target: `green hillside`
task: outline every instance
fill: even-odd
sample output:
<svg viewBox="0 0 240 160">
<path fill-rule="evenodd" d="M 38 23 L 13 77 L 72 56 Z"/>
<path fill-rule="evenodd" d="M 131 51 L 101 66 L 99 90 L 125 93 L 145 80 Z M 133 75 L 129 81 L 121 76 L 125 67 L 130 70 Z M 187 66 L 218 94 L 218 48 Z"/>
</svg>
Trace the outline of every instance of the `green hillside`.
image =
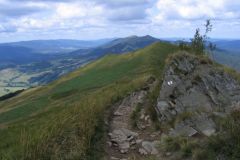
<svg viewBox="0 0 240 160">
<path fill-rule="evenodd" d="M 97 148 L 101 149 L 101 138 L 104 111 L 112 104 L 128 94 L 144 85 L 150 76 L 160 77 L 163 70 L 165 60 L 168 55 L 177 51 L 177 47 L 167 43 L 157 43 L 133 53 L 118 55 L 109 55 L 76 71 L 69 74 L 46 86 L 32 89 L 24 92 L 12 99 L 0 103 L 0 154 L 2 159 L 93 159 L 92 152 L 96 151 L 93 146 L 99 143 Z"/>
</svg>

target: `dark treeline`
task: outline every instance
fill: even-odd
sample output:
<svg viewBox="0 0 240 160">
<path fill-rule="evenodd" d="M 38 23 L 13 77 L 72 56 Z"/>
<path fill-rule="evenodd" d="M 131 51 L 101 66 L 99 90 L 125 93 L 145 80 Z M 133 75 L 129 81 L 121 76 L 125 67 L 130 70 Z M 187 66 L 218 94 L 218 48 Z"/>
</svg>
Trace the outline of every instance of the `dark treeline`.
<svg viewBox="0 0 240 160">
<path fill-rule="evenodd" d="M 0 97 L 0 101 L 3 101 L 11 98 L 16 96 L 25 90 L 23 89 L 21 90 L 19 90 L 5 95 Z"/>
</svg>

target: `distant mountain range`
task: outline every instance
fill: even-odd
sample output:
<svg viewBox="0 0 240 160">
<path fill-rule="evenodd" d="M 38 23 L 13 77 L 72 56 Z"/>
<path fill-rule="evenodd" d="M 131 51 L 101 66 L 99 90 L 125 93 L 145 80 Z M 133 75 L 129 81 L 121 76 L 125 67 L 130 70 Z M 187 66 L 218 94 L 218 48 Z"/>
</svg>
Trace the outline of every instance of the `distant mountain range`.
<svg viewBox="0 0 240 160">
<path fill-rule="evenodd" d="M 61 39 L 59 40 L 40 40 L 24 41 L 8 43 L 4 43 L 0 44 L 0 47 L 4 46 L 15 47 L 25 47 L 30 49 L 34 52 L 39 53 L 51 54 L 58 53 L 64 53 L 73 51 L 81 48 L 82 49 L 91 48 L 99 46 L 107 43 L 113 40 L 114 39 L 106 39 L 83 41 L 85 40 L 73 40 L 65 39 Z"/>
<path fill-rule="evenodd" d="M 213 55 L 214 60 L 215 60 L 220 63 L 226 65 L 235 69 L 238 71 L 240 71 L 240 40 L 218 40 L 213 43 L 216 44 L 217 48 Z"/>
<path fill-rule="evenodd" d="M 131 36 L 129 37 L 116 39 L 110 42 L 98 47 L 90 49 L 83 49 L 77 50 L 71 53 L 72 54 L 78 55 L 82 55 L 97 56 L 95 57 L 101 56 L 106 54 L 115 53 L 113 54 L 125 53 L 133 51 L 138 49 L 143 48 L 153 43 L 161 41 L 158 39 L 148 35 L 146 36 L 141 37 L 135 36 Z"/>
<path fill-rule="evenodd" d="M 217 45 L 217 48 L 224 50 L 230 51 L 232 52 L 236 52 L 240 53 L 240 40 L 221 40 L 213 42 Z"/>
<path fill-rule="evenodd" d="M 41 40 L 25 41 L 8 43 L 4 43 L 0 44 L 0 69 L 8 68 L 17 65 L 27 64 L 30 63 L 44 61 L 50 61 L 54 59 L 58 59 L 63 56 L 62 55 L 73 51 L 79 49 L 87 49 L 96 47 L 107 43 L 111 41 L 113 39 L 103 39 L 99 40 L 90 41 L 76 40 Z"/>
<path fill-rule="evenodd" d="M 36 53 L 30 48 L 19 46 L 13 46 L 1 45 L 0 48 L 0 69 L 7 68 L 16 65 L 25 64 L 39 61 L 50 60 L 54 58 L 55 57 L 51 55 L 47 55 Z"/>
<path fill-rule="evenodd" d="M 0 44 L 0 73 L 5 74 L 5 78 L 0 78 L 0 95 L 10 92 L 16 88 L 21 89 L 27 88 L 31 86 L 46 84 L 56 79 L 61 76 L 74 70 L 79 67 L 99 58 L 108 54 L 120 54 L 129 52 L 137 50 L 145 47 L 153 43 L 159 42 L 160 40 L 156 38 L 149 36 L 137 37 L 139 36 L 130 36 L 132 37 L 120 38 L 112 40 L 109 39 L 93 41 L 60 40 L 34 41 L 19 42 Z M 77 47 L 76 51 L 67 52 L 63 49 L 67 47 L 73 48 Z M 56 47 L 56 51 L 50 51 L 55 49 Z"/>
</svg>

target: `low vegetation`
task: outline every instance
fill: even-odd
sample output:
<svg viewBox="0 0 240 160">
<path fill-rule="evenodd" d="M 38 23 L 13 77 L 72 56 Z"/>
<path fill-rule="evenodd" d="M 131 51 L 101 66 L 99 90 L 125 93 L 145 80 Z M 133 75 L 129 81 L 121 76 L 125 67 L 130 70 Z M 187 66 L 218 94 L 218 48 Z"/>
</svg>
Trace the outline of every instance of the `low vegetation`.
<svg viewBox="0 0 240 160">
<path fill-rule="evenodd" d="M 109 55 L 74 72 L 65 76 L 54 82 L 46 86 L 28 90 L 13 98 L 0 103 L 0 151 L 1 159 L 96 159 L 100 159 L 102 152 L 102 138 L 101 134 L 105 131 L 102 128 L 104 111 L 115 102 L 137 89 L 143 86 L 148 79 L 152 76 L 159 78 L 162 74 L 166 57 L 179 49 L 175 46 L 167 43 L 157 43 L 146 48 L 133 53 L 121 55 Z"/>
<path fill-rule="evenodd" d="M 141 115 L 141 111 L 142 107 L 141 104 L 138 104 L 135 109 L 132 113 L 131 116 L 131 120 L 132 126 L 133 128 L 137 128 L 137 123 Z"/>
<path fill-rule="evenodd" d="M 192 157 L 193 153 L 194 153 L 195 149 L 199 148 L 199 145 L 197 140 L 193 138 L 189 137 L 165 137 L 161 146 L 160 147 L 164 150 L 162 151 L 169 152 L 177 152 L 177 155 L 182 158 L 185 157 Z"/>
<path fill-rule="evenodd" d="M 156 130 L 159 130 L 161 128 L 160 125 L 158 118 L 157 111 L 156 113 L 155 107 L 157 104 L 157 99 L 158 97 L 161 84 L 160 82 L 157 82 L 157 84 L 152 91 L 148 94 L 147 98 L 147 102 L 146 107 L 147 105 L 146 111 L 149 116 L 150 114 L 151 121 L 152 121 L 154 126 Z M 162 81 L 161 79 L 157 81 Z"/>
<path fill-rule="evenodd" d="M 218 134 L 214 136 L 210 137 L 209 141 L 207 141 L 207 148 L 204 149 L 204 152 L 210 154 L 215 156 L 213 157 L 222 157 L 226 159 L 231 159 L 235 160 L 240 159 L 240 134 L 239 136 L 240 130 L 240 110 L 235 110 L 237 111 L 233 111 L 227 118 L 223 118 L 219 128 L 221 128 L 221 132 Z"/>
</svg>

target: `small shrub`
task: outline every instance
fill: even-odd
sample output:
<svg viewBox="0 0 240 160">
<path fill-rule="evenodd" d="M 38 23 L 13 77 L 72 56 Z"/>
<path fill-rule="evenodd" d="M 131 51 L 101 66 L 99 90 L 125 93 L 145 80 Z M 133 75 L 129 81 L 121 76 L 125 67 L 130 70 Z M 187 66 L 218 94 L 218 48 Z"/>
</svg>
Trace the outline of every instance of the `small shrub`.
<svg viewBox="0 0 240 160">
<path fill-rule="evenodd" d="M 189 137 L 179 137 L 178 139 L 181 149 L 180 149 L 182 157 L 191 157 L 194 149 L 199 148 L 199 143 L 198 141 L 194 139 L 190 139 Z"/>
<path fill-rule="evenodd" d="M 181 157 L 191 157 L 193 153 L 194 150 L 200 147 L 199 144 L 198 140 L 192 139 L 191 139 L 188 137 L 166 137 L 164 140 L 163 146 L 162 147 L 164 151 L 169 152 L 177 152 L 179 153 Z"/>
<path fill-rule="evenodd" d="M 168 151 L 172 151 L 170 152 L 175 151 L 176 151 L 180 149 L 180 144 L 178 142 L 176 137 L 166 137 L 164 140 L 164 142 L 163 149 L 168 152 Z"/>
<path fill-rule="evenodd" d="M 191 146 L 187 145 L 185 145 L 181 147 L 181 153 L 183 157 L 190 157 L 192 154 L 192 150 Z"/>
<path fill-rule="evenodd" d="M 178 46 L 180 50 L 185 51 L 190 51 L 191 49 L 188 42 L 186 42 L 183 40 L 182 40 L 178 42 Z"/>
</svg>

